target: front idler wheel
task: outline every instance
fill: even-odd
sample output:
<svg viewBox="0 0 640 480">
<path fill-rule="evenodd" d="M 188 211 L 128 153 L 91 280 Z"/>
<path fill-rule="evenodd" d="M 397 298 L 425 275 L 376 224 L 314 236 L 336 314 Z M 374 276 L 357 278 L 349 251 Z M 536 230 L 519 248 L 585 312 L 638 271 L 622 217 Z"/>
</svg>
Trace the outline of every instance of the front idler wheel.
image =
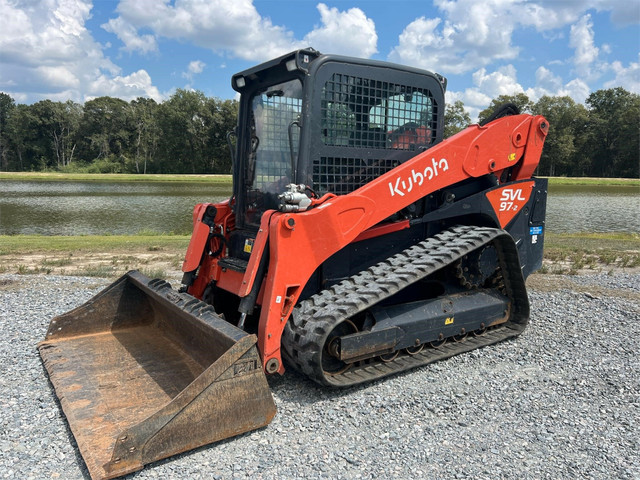
<svg viewBox="0 0 640 480">
<path fill-rule="evenodd" d="M 498 257 L 496 248 L 492 245 L 487 245 L 482 248 L 464 256 L 456 263 L 455 272 L 462 285 L 469 289 L 473 289 L 480 288 L 486 284 L 488 280 L 494 276 L 498 266 Z"/>
<path fill-rule="evenodd" d="M 359 332 L 357 326 L 350 320 L 345 320 L 334 328 L 328 336 L 322 352 L 322 369 L 326 375 L 338 375 L 347 371 L 352 365 L 341 360 L 339 351 L 340 337 Z"/>
</svg>

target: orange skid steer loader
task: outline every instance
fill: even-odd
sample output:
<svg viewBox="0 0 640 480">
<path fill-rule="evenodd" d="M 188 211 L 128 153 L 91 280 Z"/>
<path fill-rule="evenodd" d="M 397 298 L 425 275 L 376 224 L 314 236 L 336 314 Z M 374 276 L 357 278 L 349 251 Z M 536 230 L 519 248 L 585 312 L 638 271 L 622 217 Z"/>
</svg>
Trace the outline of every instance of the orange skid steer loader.
<svg viewBox="0 0 640 480">
<path fill-rule="evenodd" d="M 542 265 L 547 182 L 533 177 L 549 127 L 544 117 L 519 114 L 513 104 L 501 109 L 490 119 L 443 141 L 445 77 L 430 72 L 382 62 L 327 55 L 305 48 L 234 75 L 231 84 L 241 95 L 237 128 L 227 136 L 233 157 L 233 195 L 220 204 L 200 204 L 194 208 L 192 237 L 184 261 L 182 286 L 177 292 L 166 282 L 129 272 L 81 307 L 53 319 L 39 351 L 92 478 L 106 480 L 140 469 L 147 463 L 267 425 L 276 413 L 265 374 L 284 373 L 285 363 L 323 385 L 342 387 L 370 381 L 516 336 L 524 329 L 530 316 L 525 278 Z"/>
</svg>

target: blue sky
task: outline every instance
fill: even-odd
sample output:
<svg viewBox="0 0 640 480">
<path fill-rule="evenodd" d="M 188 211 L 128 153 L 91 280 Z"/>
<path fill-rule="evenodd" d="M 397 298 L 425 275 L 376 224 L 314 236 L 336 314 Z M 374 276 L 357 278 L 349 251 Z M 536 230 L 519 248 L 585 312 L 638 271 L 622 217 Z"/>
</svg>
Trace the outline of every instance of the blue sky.
<svg viewBox="0 0 640 480">
<path fill-rule="evenodd" d="M 311 46 L 323 52 L 386 60 L 435 71 L 449 78 L 447 101 L 462 100 L 473 117 L 499 95 L 524 92 L 534 101 L 545 95 L 568 95 L 581 104 L 595 90 L 620 86 L 640 94 L 640 2 L 633 0 L 443 0 L 421 1 L 387 0 L 349 1 L 259 0 L 0 0 L 0 90 L 11 95 L 19 103 L 30 103 L 43 99 L 85 101 L 105 94 L 129 100 L 144 95 L 162 101 L 178 88 L 192 88 L 219 98 L 234 98 L 229 79 L 233 73 L 297 48 Z"/>
</svg>

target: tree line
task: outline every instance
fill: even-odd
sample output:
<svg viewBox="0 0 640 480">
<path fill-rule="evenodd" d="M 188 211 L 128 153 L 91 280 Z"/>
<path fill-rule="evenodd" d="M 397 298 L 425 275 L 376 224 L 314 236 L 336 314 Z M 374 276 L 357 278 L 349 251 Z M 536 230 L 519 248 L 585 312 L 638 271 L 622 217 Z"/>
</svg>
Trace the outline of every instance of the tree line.
<svg viewBox="0 0 640 480">
<path fill-rule="evenodd" d="M 231 161 L 226 135 L 236 124 L 238 105 L 236 100 L 222 100 L 206 97 L 202 92 L 179 89 L 166 101 L 158 103 L 152 99 L 140 97 L 129 102 L 116 98 L 105 96 L 88 101 L 82 105 L 72 101 L 58 102 L 43 100 L 30 105 L 18 104 L 7 94 L 0 92 L 0 171 L 37 171 L 54 170 L 68 172 L 109 173 L 231 173 Z"/>
<path fill-rule="evenodd" d="M 239 102 L 206 97 L 203 92 L 179 89 L 161 104 L 142 96 L 130 102 L 107 96 L 87 101 L 82 105 L 72 101 L 58 102 L 43 100 L 30 105 L 18 104 L 7 94 L 0 92 L 0 171 L 54 171 L 100 173 L 231 173 L 231 159 L 226 134 L 235 128 Z M 619 87 L 597 91 L 589 95 L 584 105 L 577 103 L 567 96 L 544 96 L 534 103 L 524 94 L 497 97 L 479 116 L 480 123 L 486 119 L 503 103 L 514 103 L 524 112 L 543 115 L 549 120 L 550 129 L 536 174 L 548 176 L 640 177 L 640 96 Z M 461 100 L 447 106 L 445 113 L 445 138 L 457 133 L 472 122 Z"/>
</svg>

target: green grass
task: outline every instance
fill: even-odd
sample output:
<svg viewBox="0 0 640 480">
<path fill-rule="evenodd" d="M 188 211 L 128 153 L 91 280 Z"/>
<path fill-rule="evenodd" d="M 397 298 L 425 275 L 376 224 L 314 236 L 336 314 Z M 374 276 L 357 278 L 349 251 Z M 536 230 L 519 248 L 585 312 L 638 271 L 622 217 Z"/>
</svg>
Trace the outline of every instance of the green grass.
<svg viewBox="0 0 640 480">
<path fill-rule="evenodd" d="M 146 251 L 171 250 L 175 249 L 182 252 L 187 248 L 191 235 L 168 235 L 145 231 L 136 235 L 95 235 L 63 236 L 23 235 L 0 235 L 0 255 L 66 252 L 72 253 L 76 251 L 105 252 L 133 248 Z M 553 252 L 591 251 L 596 252 L 640 250 L 640 234 L 626 233 L 547 233 L 545 237 L 545 250 Z"/>
<path fill-rule="evenodd" d="M 19 264 L 14 272 L 21 275 L 42 274 L 47 274 L 51 273 L 51 269 L 35 266 L 37 267 L 29 267 L 23 264 Z M 8 269 L 3 269 L 6 271 Z"/>
<path fill-rule="evenodd" d="M 584 270 L 597 270 L 601 268 L 631 268 L 640 267 L 640 234 L 624 233 L 583 233 L 561 234 L 547 233 L 545 237 L 544 254 L 545 264 L 541 273 L 565 273 L 574 274 Z"/>
<path fill-rule="evenodd" d="M 166 278 L 167 274 L 166 270 L 162 269 L 163 268 L 152 269 L 144 268 L 140 268 L 139 271 L 144 275 L 150 278 Z"/>
<path fill-rule="evenodd" d="M 173 175 L 149 174 L 144 175 L 140 174 L 98 174 L 76 173 L 41 172 L 0 172 L 0 180 L 46 181 L 58 181 L 111 182 L 156 182 L 160 183 L 167 182 L 202 183 L 207 183 L 222 184 L 231 186 L 232 180 L 231 175 L 195 175 L 177 174 Z"/>
<path fill-rule="evenodd" d="M 40 254 L 68 252 L 72 255 L 76 252 L 97 252 L 124 251 L 133 249 L 146 250 L 177 250 L 185 252 L 191 235 L 152 235 L 144 234 L 142 235 L 124 235 L 102 236 L 93 235 L 79 236 L 4 235 L 0 236 L 0 255 L 19 254 Z"/>
<path fill-rule="evenodd" d="M 97 277 L 106 278 L 114 276 L 115 270 L 113 267 L 105 265 L 96 265 L 94 266 L 90 266 L 76 273 L 80 276 Z"/>
<path fill-rule="evenodd" d="M 190 239 L 190 235 L 161 235 L 151 232 L 151 234 L 110 236 L 46 236 L 32 235 L 0 236 L 0 273 L 37 274 L 49 274 L 76 275 L 96 277 L 117 277 L 129 270 L 138 269 L 151 278 L 166 278 L 168 269 L 179 270 Z"/>
<path fill-rule="evenodd" d="M 587 186 L 640 186 L 640 179 L 620 178 L 603 178 L 581 177 L 539 177 L 542 178 L 548 178 L 550 186 L 562 186 L 566 185 Z"/>
<path fill-rule="evenodd" d="M 125 182 L 174 182 L 197 183 L 211 183 L 227 185 L 231 186 L 232 180 L 231 175 L 200 175 L 178 174 L 99 174 L 77 173 L 43 172 L 0 172 L 0 180 L 50 181 Z M 549 179 L 549 184 L 553 186 L 570 185 L 583 185 L 640 186 L 640 179 L 614 178 L 570 177 L 540 177 Z"/>
<path fill-rule="evenodd" d="M 46 258 L 42 260 L 41 265 L 45 267 L 59 267 L 72 265 L 73 261 L 71 256 L 66 257 L 57 259 L 48 259 Z"/>
<path fill-rule="evenodd" d="M 616 251 L 620 252 L 630 250 L 640 250 L 640 234 L 636 233 L 613 232 L 611 233 L 547 233 L 545 237 L 545 250 L 560 251 L 570 252 L 571 251 L 589 251 L 593 252 Z"/>
</svg>

